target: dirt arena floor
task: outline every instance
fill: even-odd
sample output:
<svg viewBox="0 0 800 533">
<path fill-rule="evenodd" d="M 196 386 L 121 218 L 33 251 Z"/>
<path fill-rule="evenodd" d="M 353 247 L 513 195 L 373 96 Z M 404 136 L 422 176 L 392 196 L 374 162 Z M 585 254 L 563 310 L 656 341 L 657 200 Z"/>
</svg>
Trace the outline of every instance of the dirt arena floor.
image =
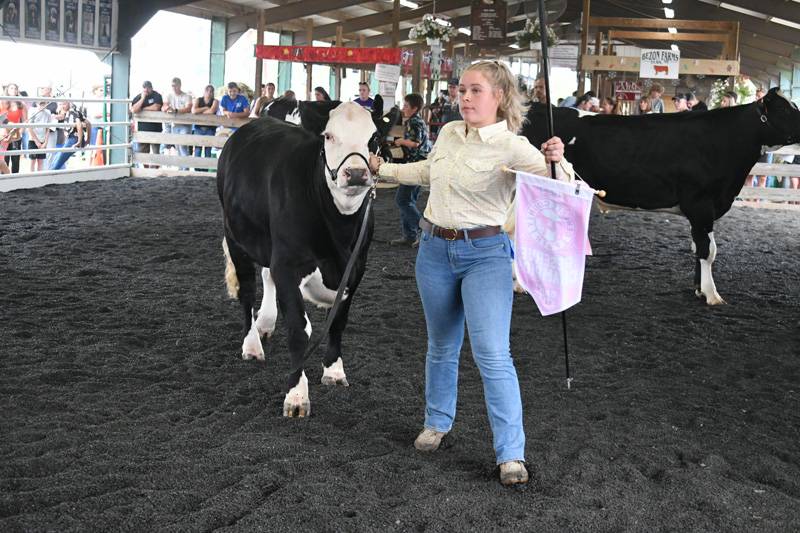
<svg viewBox="0 0 800 533">
<path fill-rule="evenodd" d="M 566 391 L 560 318 L 541 318 L 529 296 L 516 296 L 511 343 L 523 391 L 528 459 L 534 481 L 525 488 L 507 489 L 498 484 L 479 376 L 466 346 L 462 361 L 457 422 L 442 451 L 422 456 L 411 445 L 422 423 L 425 327 L 414 279 L 414 250 L 388 247 L 399 225 L 391 191 L 381 191 L 376 203 L 377 223 L 368 270 L 354 304 L 344 342 L 349 388 L 323 388 L 319 358 L 308 368 L 313 416 L 305 420 L 281 417 L 284 376 L 289 367 L 281 321 L 263 364 L 240 359 L 239 306 L 224 295 L 220 209 L 212 178 L 91 182 L 0 194 L 0 531 L 622 531 L 800 531 L 800 220 L 797 212 L 736 207 L 717 226 L 716 283 L 729 305 L 711 308 L 694 298 L 687 222 L 672 215 L 644 213 L 594 214 L 590 231 L 595 255 L 588 260 L 583 302 L 567 313 L 574 387 Z M 314 309 L 311 322 L 319 328 L 324 314 Z"/>
</svg>

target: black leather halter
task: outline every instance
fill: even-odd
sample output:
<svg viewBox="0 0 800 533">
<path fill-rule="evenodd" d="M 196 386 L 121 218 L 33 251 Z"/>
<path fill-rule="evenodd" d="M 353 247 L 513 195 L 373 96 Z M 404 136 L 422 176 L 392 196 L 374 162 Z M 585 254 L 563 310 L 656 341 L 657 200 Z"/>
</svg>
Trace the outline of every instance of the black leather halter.
<svg viewBox="0 0 800 533">
<path fill-rule="evenodd" d="M 357 152 L 351 152 L 345 156 L 335 170 L 330 168 L 327 162 L 324 137 L 323 139 L 322 146 L 320 151 L 320 155 L 329 177 L 332 181 L 336 181 L 336 178 L 341 167 L 346 162 L 349 157 L 354 156 L 360 157 L 365 162 L 366 170 L 371 174 L 368 160 L 361 154 Z"/>
</svg>

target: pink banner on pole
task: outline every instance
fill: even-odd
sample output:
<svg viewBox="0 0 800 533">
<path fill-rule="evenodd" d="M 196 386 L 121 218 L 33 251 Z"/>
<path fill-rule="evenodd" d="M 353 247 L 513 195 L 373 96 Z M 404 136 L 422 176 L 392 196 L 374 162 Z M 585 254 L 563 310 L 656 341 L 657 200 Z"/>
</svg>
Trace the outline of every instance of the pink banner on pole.
<svg viewBox="0 0 800 533">
<path fill-rule="evenodd" d="M 516 172 L 516 200 L 515 261 L 518 282 L 533 298 L 543 316 L 551 315 L 562 311 L 580 302 L 585 268 L 585 255 L 592 255 L 588 235 L 588 225 L 594 191 L 584 182 L 565 182 L 521 172 Z"/>
</svg>

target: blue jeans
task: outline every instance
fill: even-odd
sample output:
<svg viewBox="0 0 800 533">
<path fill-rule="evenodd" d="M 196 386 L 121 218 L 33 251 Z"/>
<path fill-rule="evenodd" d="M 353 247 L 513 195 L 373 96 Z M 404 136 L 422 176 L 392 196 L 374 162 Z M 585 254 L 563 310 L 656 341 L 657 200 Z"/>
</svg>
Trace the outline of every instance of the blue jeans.
<svg viewBox="0 0 800 533">
<path fill-rule="evenodd" d="M 421 214 L 416 205 L 417 200 L 420 192 L 421 186 L 399 185 L 396 193 L 395 202 L 400 211 L 401 225 L 403 236 L 409 240 L 415 240 L 417 235 Z"/>
<path fill-rule="evenodd" d="M 214 136 L 215 134 L 216 128 L 212 127 L 194 126 L 193 131 L 193 135 Z M 212 147 L 208 147 L 194 146 L 194 155 L 197 157 L 202 157 L 204 152 L 206 157 L 211 157 Z"/>
<path fill-rule="evenodd" d="M 66 163 L 69 159 L 76 152 L 60 152 L 54 160 L 50 170 L 59 170 L 63 169 Z M 65 148 L 70 148 L 74 146 L 78 143 L 78 139 L 76 135 L 70 135 L 66 140 L 63 146 Z"/>
<path fill-rule="evenodd" d="M 450 432 L 455 417 L 459 359 L 466 323 L 474 358 L 481 375 L 497 463 L 524 459 L 525 438 L 523 427 L 520 389 L 510 352 L 510 327 L 513 298 L 513 289 L 510 240 L 506 234 L 472 240 L 447 240 L 422 232 L 416 264 L 416 278 L 427 324 L 428 348 L 426 363 L 426 395 L 425 427 L 441 432 Z"/>
</svg>

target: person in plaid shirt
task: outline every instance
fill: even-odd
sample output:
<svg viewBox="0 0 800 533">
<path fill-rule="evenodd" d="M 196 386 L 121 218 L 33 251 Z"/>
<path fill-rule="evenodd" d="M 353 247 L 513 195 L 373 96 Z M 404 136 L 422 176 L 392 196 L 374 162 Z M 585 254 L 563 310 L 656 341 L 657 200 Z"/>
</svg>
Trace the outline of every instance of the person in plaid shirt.
<svg viewBox="0 0 800 533">
<path fill-rule="evenodd" d="M 431 149 L 431 144 L 427 125 L 418 113 L 423 105 L 423 99 L 419 94 L 411 93 L 404 97 L 403 114 L 406 119 L 404 137 L 395 141 L 396 146 L 402 147 L 405 164 L 425 160 Z M 421 187 L 417 185 L 399 185 L 397 191 L 395 200 L 400 212 L 402 234 L 400 238 L 390 241 L 390 245 L 409 246 L 414 246 L 418 243 L 419 223 L 421 216 L 416 204 Z"/>
</svg>

